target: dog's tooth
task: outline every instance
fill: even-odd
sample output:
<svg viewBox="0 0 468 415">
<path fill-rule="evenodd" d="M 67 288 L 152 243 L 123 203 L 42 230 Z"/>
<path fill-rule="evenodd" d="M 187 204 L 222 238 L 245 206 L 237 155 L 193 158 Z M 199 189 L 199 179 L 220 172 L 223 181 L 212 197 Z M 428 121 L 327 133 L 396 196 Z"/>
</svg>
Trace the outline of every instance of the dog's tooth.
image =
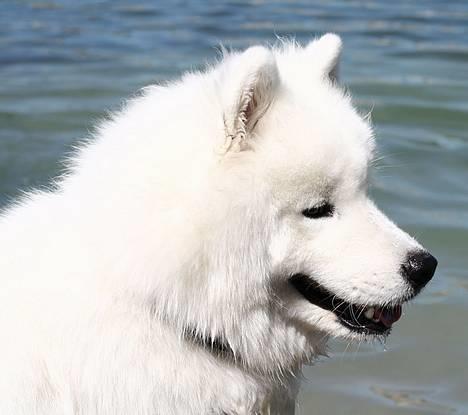
<svg viewBox="0 0 468 415">
<path fill-rule="evenodd" d="M 371 319 L 373 318 L 374 314 L 374 307 L 372 307 L 368 308 L 365 312 L 365 314 L 364 314 L 366 318 Z"/>
</svg>

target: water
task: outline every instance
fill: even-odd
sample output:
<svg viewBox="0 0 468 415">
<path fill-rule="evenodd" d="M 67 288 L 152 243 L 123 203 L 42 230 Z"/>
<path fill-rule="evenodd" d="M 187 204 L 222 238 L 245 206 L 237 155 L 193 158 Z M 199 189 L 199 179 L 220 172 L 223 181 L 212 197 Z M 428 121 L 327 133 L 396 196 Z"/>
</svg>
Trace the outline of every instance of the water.
<svg viewBox="0 0 468 415">
<path fill-rule="evenodd" d="M 298 40 L 305 41 L 318 34 L 332 30 L 342 35 L 345 43 L 342 76 L 365 111 L 371 108 L 379 139 L 380 152 L 384 157 L 374 175 L 372 192 L 382 208 L 402 226 L 420 239 L 439 259 L 438 275 L 397 325 L 384 350 L 381 345 L 332 345 L 331 353 L 334 357 L 305 370 L 305 380 L 300 395 L 300 414 L 468 414 L 468 301 L 468 70 L 468 1 L 426 1 L 410 2 L 399 0 L 374 2 L 354 1 L 250 1 L 87 1 L 4 1 L 0 3 L 0 205 L 4 205 L 22 189 L 44 184 L 61 169 L 59 161 L 78 138 L 85 137 L 94 122 L 141 86 L 180 74 L 184 70 L 197 67 L 216 55 L 216 47 L 220 42 L 235 47 L 244 47 L 253 43 L 274 40 L 274 35 L 294 34 Z"/>
</svg>

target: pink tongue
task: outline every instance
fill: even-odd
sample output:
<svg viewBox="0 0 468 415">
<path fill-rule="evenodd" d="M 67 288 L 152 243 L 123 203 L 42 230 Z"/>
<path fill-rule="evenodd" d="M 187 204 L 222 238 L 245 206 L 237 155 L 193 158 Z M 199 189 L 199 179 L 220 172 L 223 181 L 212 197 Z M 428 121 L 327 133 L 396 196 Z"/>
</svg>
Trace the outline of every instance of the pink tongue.
<svg viewBox="0 0 468 415">
<path fill-rule="evenodd" d="M 382 309 L 378 308 L 375 309 L 374 315 L 374 319 L 377 319 L 388 328 L 401 317 L 402 309 L 400 305 L 391 309 L 389 308 Z"/>
</svg>

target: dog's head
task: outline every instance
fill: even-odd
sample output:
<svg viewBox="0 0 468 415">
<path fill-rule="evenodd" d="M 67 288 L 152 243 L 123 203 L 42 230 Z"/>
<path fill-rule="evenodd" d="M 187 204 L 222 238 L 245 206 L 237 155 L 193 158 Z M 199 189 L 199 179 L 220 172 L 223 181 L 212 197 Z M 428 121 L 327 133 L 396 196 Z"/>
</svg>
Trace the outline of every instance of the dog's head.
<svg viewBox="0 0 468 415">
<path fill-rule="evenodd" d="M 167 284 L 168 290 L 165 302 L 177 318 L 202 333 L 225 339 L 235 349 L 248 352 L 246 343 L 269 354 L 280 348 L 284 355 L 297 353 L 294 344 L 308 341 L 313 334 L 338 336 L 347 338 L 386 335 L 400 315 L 402 304 L 416 295 L 433 276 L 438 261 L 411 237 L 390 221 L 367 196 L 368 171 L 373 159 L 374 142 L 372 128 L 353 106 L 349 95 L 339 86 L 336 74 L 342 41 L 335 35 L 326 35 L 303 48 L 290 42 L 274 50 L 256 46 L 241 53 L 228 53 L 217 66 L 205 74 L 188 76 L 184 81 L 206 98 L 193 103 L 198 119 L 191 121 L 193 137 L 216 137 L 204 150 L 193 150 L 191 159 L 177 167 L 179 173 L 186 170 L 186 178 L 192 185 L 183 187 L 189 192 L 196 192 L 193 202 L 177 209 L 191 233 L 181 243 L 190 243 L 189 256 L 180 258 L 184 266 L 178 273 L 176 285 Z M 174 236 L 186 234 L 174 231 Z"/>
<path fill-rule="evenodd" d="M 241 202 L 242 197 L 235 198 L 244 207 L 246 216 L 257 216 L 250 225 L 252 229 L 243 229 L 250 239 L 244 244 L 251 245 L 253 240 L 260 240 L 262 248 L 242 255 L 268 254 L 266 264 L 274 293 L 283 303 L 286 309 L 298 319 L 327 333 L 344 337 L 386 334 L 401 314 L 401 305 L 416 295 L 433 276 L 437 261 L 412 238 L 389 220 L 367 196 L 368 169 L 373 159 L 374 142 L 371 126 L 355 110 L 348 94 L 341 89 L 336 80 L 341 41 L 336 35 L 326 35 L 303 48 L 290 44 L 279 50 L 272 51 L 259 47 L 251 48 L 242 54 L 231 56 L 222 68 L 224 100 L 224 118 L 227 135 L 227 152 L 225 161 L 244 183 L 235 183 L 239 191 L 250 195 L 246 205 Z M 256 233 L 256 223 L 262 223 L 269 229 Z M 246 170 L 251 177 L 245 178 Z"/>
</svg>

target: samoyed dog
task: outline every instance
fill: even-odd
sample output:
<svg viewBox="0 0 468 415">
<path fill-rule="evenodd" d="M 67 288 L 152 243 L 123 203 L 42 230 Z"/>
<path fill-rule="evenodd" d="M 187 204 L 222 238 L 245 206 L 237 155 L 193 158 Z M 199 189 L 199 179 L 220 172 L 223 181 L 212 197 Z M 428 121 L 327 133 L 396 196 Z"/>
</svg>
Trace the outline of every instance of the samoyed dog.
<svg viewBox="0 0 468 415">
<path fill-rule="evenodd" d="M 150 86 L 96 130 L 93 138 L 83 144 L 49 191 L 33 192 L 4 211 L 0 220 L 0 325 L 3 334 L 0 346 L 0 414 L 54 415 L 293 414 L 301 367 L 325 352 L 327 338 L 373 339 L 387 335 L 400 316 L 402 304 L 414 297 L 432 277 L 438 261 L 379 211 L 366 194 L 369 164 L 373 161 L 374 142 L 371 126 L 360 116 L 336 79 L 342 40 L 329 33 L 303 47 L 289 41 L 272 48 L 256 46 L 241 52 L 230 52 L 204 72 L 185 74 L 181 80 L 164 86 Z"/>
</svg>

